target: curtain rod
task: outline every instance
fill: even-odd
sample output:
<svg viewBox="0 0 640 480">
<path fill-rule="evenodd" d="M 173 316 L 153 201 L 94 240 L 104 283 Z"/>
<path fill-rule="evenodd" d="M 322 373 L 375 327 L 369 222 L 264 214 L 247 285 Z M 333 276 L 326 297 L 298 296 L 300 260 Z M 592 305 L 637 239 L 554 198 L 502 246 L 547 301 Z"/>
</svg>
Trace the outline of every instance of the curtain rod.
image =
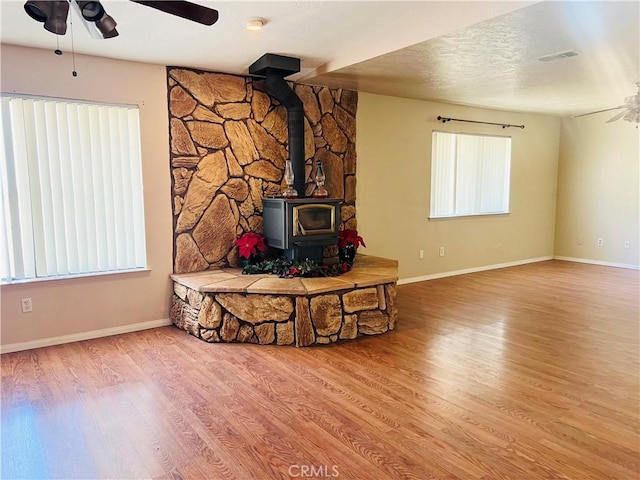
<svg viewBox="0 0 640 480">
<path fill-rule="evenodd" d="M 523 129 L 526 127 L 523 125 L 518 125 L 498 123 L 488 122 L 469 120 L 459 119 L 439 116 L 436 119 L 445 123 L 452 121 L 457 122 L 461 122 L 481 124 L 501 126 L 503 128 L 514 127 Z"/>
</svg>

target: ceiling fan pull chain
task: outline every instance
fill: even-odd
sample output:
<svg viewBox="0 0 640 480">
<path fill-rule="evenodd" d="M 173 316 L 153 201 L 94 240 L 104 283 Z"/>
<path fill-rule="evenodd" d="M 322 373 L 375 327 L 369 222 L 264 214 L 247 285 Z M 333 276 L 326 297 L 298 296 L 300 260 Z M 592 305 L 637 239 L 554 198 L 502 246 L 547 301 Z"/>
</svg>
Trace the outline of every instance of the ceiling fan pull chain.
<svg viewBox="0 0 640 480">
<path fill-rule="evenodd" d="M 74 36 L 73 25 L 73 22 L 70 18 L 70 30 L 71 36 L 72 56 L 72 76 L 77 78 L 78 74 L 76 70 L 75 59 Z"/>
</svg>

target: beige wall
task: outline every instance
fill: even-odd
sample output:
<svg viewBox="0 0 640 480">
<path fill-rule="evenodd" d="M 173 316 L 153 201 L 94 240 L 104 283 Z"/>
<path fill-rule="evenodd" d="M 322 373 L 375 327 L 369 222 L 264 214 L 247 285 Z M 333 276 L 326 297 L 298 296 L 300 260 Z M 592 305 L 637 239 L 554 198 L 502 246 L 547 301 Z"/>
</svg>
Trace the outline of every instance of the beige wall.
<svg viewBox="0 0 640 480">
<path fill-rule="evenodd" d="M 597 117 L 561 121 L 555 117 L 495 111 L 360 93 L 357 118 L 358 173 L 357 178 L 358 228 L 369 246 L 360 252 L 399 259 L 401 279 L 406 279 L 556 255 L 638 266 L 639 214 L 638 130 L 626 123 L 605 124 Z M 2 92 L 15 92 L 140 105 L 146 214 L 147 251 L 150 272 L 0 286 L 1 346 L 106 329 L 119 329 L 167 318 L 171 295 L 169 278 L 172 268 L 172 231 L 166 83 L 166 68 L 158 66 L 76 55 L 78 78 L 71 77 L 71 57 L 54 55 L 49 51 L 2 45 Z M 431 137 L 433 129 L 494 134 L 508 133 L 514 138 L 511 183 L 511 213 L 507 215 L 428 220 Z M 526 125 L 525 130 L 457 123 L 442 124 L 436 120 L 437 115 Z M 32 297 L 34 312 L 27 314 L 20 313 L 20 298 Z M 594 247 L 597 236 L 605 239 L 604 247 Z M 440 245 L 447 249 L 444 257 L 437 256 Z M 632 242 L 629 250 L 622 247 L 625 240 Z M 578 237 L 583 239 L 584 246 L 576 245 Z M 556 225 L 556 184 L 558 188 Z M 421 248 L 425 259 L 418 259 Z"/>
<path fill-rule="evenodd" d="M 492 265 L 553 256 L 560 119 L 547 116 L 496 111 L 361 93 L 359 99 L 357 122 L 358 173 L 357 178 L 358 227 L 368 246 L 360 252 L 399 259 L 400 279 L 406 279 Z M 507 134 L 513 137 L 510 214 L 505 215 L 429 220 L 431 133 L 435 130 L 491 134 Z M 526 125 L 524 130 L 452 122 L 446 124 L 436 121 L 438 116 Z M 445 246 L 445 257 L 439 257 L 439 246 Z M 420 249 L 424 250 L 424 259 L 419 259 Z"/>
<path fill-rule="evenodd" d="M 640 181 L 640 131 L 635 124 L 623 121 L 607 123 L 607 113 L 574 119 L 563 119 L 562 128 L 558 181 L 558 198 L 555 244 L 555 256 L 584 259 L 627 266 L 638 266 L 640 262 Z M 603 246 L 596 246 L 597 238 L 603 238 Z M 629 241 L 629 248 L 624 248 L 624 241 Z"/>
<path fill-rule="evenodd" d="M 143 64 L 76 55 L 77 78 L 71 76 L 71 58 L 68 54 L 58 57 L 50 51 L 2 45 L 1 60 L 2 76 L 1 91 L 118 103 L 138 104 L 140 108 L 147 252 L 149 272 L 9 285 L 0 288 L 2 346 L 111 328 L 125 328 L 129 325 L 167 319 L 171 296 L 169 277 L 172 267 L 172 235 L 166 82 L 166 70 L 164 66 Z M 33 312 L 24 314 L 20 310 L 21 297 L 32 297 Z"/>
</svg>

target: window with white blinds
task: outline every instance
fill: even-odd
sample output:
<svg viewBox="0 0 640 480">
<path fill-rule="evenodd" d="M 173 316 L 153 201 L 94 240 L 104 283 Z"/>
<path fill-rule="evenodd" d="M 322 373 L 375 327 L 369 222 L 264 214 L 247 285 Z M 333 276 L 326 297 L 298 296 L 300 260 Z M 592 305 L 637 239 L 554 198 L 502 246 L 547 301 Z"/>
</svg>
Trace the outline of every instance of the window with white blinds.
<svg viewBox="0 0 640 480">
<path fill-rule="evenodd" d="M 47 98 L 3 95 L 1 100 L 2 156 L 0 164 L 0 273 L 3 282 L 127 270 L 146 267 L 146 260 L 139 118 L 138 107 L 95 104 Z"/>
<path fill-rule="evenodd" d="M 432 138 L 431 195 L 430 218 L 475 215 L 500 214 L 509 212 L 511 137 L 477 135 L 434 131 Z"/>
</svg>

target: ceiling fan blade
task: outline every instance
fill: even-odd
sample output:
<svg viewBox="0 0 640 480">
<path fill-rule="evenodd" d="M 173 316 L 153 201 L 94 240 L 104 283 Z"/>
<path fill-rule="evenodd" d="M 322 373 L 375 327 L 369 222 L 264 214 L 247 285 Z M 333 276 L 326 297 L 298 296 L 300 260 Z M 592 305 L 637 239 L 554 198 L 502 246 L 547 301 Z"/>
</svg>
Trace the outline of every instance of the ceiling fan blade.
<svg viewBox="0 0 640 480">
<path fill-rule="evenodd" d="M 628 110 L 624 110 L 618 113 L 613 117 L 606 121 L 608 122 L 605 123 L 610 123 L 616 121 L 625 116 L 628 112 Z"/>
<path fill-rule="evenodd" d="M 629 109 L 626 113 L 623 118 L 623 120 L 635 123 L 640 123 L 640 108 L 632 108 L 634 109 Z"/>
<path fill-rule="evenodd" d="M 189 20 L 206 25 L 213 25 L 218 19 L 218 11 L 216 10 L 186 1 L 157 1 L 135 0 L 130 0 L 136 3 L 143 5 Z"/>
<path fill-rule="evenodd" d="M 622 108 L 627 108 L 627 105 L 623 105 L 615 107 L 614 107 L 602 110 L 595 111 L 583 114 L 573 116 L 572 118 L 577 118 L 589 115 L 605 112 L 615 110 Z"/>
</svg>

